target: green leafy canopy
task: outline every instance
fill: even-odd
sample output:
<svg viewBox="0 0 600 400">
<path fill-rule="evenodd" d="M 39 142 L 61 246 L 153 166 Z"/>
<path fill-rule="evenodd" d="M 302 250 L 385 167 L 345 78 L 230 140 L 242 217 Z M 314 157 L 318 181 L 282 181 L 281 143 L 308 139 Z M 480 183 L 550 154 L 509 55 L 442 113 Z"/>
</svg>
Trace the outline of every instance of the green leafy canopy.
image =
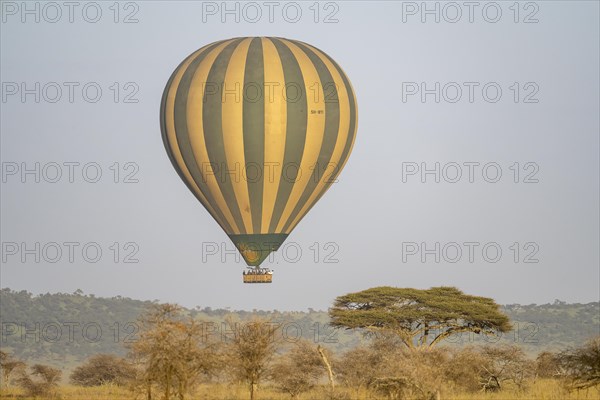
<svg viewBox="0 0 600 400">
<path fill-rule="evenodd" d="M 432 346 L 455 333 L 466 332 L 489 334 L 509 331 L 511 327 L 509 318 L 501 312 L 499 306 L 490 298 L 468 295 L 454 287 L 436 287 L 425 290 L 384 286 L 339 296 L 329 311 L 332 326 L 350 329 L 365 329 L 370 331 L 391 332 L 396 333 L 409 348 Z"/>
</svg>

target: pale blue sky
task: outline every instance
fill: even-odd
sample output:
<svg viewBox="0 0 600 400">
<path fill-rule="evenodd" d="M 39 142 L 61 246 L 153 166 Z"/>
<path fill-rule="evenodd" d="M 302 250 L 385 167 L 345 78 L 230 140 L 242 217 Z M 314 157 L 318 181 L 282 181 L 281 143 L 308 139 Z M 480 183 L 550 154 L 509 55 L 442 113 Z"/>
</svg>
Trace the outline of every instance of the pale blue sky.
<svg viewBox="0 0 600 400">
<path fill-rule="evenodd" d="M 231 15 L 207 15 L 202 12 L 222 3 L 143 1 L 120 4 L 117 24 L 111 2 L 98 2 L 102 15 L 97 23 L 86 22 L 95 18 L 95 8 L 82 1 L 73 11 L 72 24 L 65 7 L 60 18 L 40 2 L 40 23 L 34 22 L 35 14 L 22 14 L 21 2 L 4 2 L 1 28 L 2 132 L 1 152 L 3 178 L 1 200 L 3 256 L 0 286 L 37 293 L 82 291 L 102 296 L 119 295 L 194 305 L 243 309 L 326 309 L 337 295 L 380 285 L 424 288 L 450 284 L 470 293 L 492 297 L 502 303 L 586 302 L 599 300 L 599 5 L 594 1 L 520 3 L 517 24 L 513 2 L 479 2 L 469 22 L 469 10 L 462 5 L 460 21 L 451 23 L 457 9 L 439 2 L 440 22 L 416 9 L 422 2 L 322 2 L 316 24 L 314 2 L 279 2 L 270 23 L 267 8 L 259 2 L 264 17 L 253 24 L 254 10 L 240 2 L 240 23 Z M 241 274 L 244 264 L 232 255 L 202 255 L 202 247 L 213 242 L 233 249 L 226 236 L 178 178 L 164 151 L 158 120 L 161 94 L 169 75 L 184 57 L 206 44 L 234 36 L 283 36 L 311 43 L 334 57 L 350 77 L 359 101 L 359 127 L 354 151 L 339 180 L 289 237 L 285 256 L 281 251 L 269 265 L 276 270 L 273 285 L 242 285 Z M 458 183 L 421 181 L 419 174 L 402 179 L 403 162 L 432 167 L 437 161 L 450 174 L 453 163 L 479 162 L 473 184 L 464 176 Z M 429 88 L 455 81 L 464 91 L 456 104 L 428 95 L 424 104 L 416 94 L 403 101 L 402 94 L 411 81 Z M 90 184 L 81 177 L 81 165 L 96 162 L 103 174 L 99 182 Z M 481 165 L 496 162 L 503 172 L 498 183 L 486 183 L 481 174 Z M 11 247 L 13 242 L 47 249 L 39 263 Z M 28 174 L 25 184 L 12 167 L 33 167 L 37 161 L 44 173 L 39 184 Z M 85 260 L 80 252 L 85 243 L 97 243 L 103 253 L 97 264 Z M 486 243 L 497 243 L 503 255 L 496 263 L 484 260 L 481 250 Z M 429 249 L 440 243 L 440 263 L 434 262 L 434 255 L 406 253 L 424 241 Z M 484 100 L 481 88 L 491 82 L 503 89 L 498 103 Z M 40 81 L 40 103 L 34 101 L 35 93 L 20 98 L 22 81 L 30 88 Z M 96 104 L 83 99 L 82 87 L 89 82 L 87 96 L 93 98 L 96 85 L 103 94 Z M 123 183 L 124 175 L 135 170 L 127 162 L 136 163 L 138 183 Z M 77 162 L 73 184 L 68 181 L 66 162 Z M 59 243 L 63 254 L 54 264 L 47 261 L 54 257 L 52 241 Z M 52 184 L 54 162 L 61 165 L 62 179 Z M 477 242 L 473 262 L 469 262 L 466 242 Z M 451 264 L 456 246 L 448 243 L 459 243 L 464 257 Z M 465 82 L 478 82 L 471 104 Z M 78 242 L 71 264 L 65 242 Z M 135 249 L 138 263 L 123 263 L 124 256 Z M 137 103 L 124 103 L 124 96 L 136 90 Z M 538 183 L 523 183 L 526 173 L 535 172 Z M 77 82 L 71 104 L 66 82 Z M 287 22 L 294 18 L 295 3 L 303 11 L 297 23 Z M 523 263 L 525 256 L 536 251 L 537 263 Z M 62 88 L 62 97 L 54 104 L 55 88 L 52 81 Z M 537 103 L 524 103 L 525 96 L 536 91 Z M 335 23 L 322 23 L 324 15 L 334 12 Z M 131 13 L 139 22 L 126 24 L 121 20 Z M 325 256 L 335 250 L 337 263 L 326 262 Z M 514 183 L 514 163 L 519 162 L 519 183 Z M 112 242 L 122 246 L 116 264 Z M 120 170 L 119 183 L 113 182 L 116 161 Z M 118 103 L 114 103 L 115 81 L 120 89 Z M 452 83 L 445 92 L 447 99 L 455 94 Z M 492 23 L 497 7 L 502 11 L 498 22 Z M 514 101 L 516 81 L 519 88 L 518 103 Z M 94 164 L 90 165 L 87 178 L 93 178 Z M 519 243 L 518 263 L 515 258 L 515 242 Z M 538 23 L 522 23 L 527 16 Z M 297 247 L 303 252 L 295 263 Z"/>
</svg>

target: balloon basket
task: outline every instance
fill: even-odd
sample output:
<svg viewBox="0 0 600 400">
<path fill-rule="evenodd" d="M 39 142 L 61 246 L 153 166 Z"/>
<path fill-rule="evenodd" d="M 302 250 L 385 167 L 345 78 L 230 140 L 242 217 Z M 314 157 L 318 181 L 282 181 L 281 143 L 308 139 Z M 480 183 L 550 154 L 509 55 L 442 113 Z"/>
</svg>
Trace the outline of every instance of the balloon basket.
<svg viewBox="0 0 600 400">
<path fill-rule="evenodd" d="M 272 283 L 273 272 L 267 269 L 253 269 L 243 273 L 243 283 Z"/>
</svg>

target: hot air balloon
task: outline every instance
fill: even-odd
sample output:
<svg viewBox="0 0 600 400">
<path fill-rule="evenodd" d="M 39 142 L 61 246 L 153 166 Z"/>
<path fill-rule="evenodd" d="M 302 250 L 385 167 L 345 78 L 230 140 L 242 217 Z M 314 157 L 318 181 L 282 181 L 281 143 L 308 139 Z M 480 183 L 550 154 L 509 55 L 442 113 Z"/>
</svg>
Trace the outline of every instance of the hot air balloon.
<svg viewBox="0 0 600 400">
<path fill-rule="evenodd" d="M 351 153 L 357 129 L 357 102 L 349 79 L 336 62 L 322 51 L 308 44 L 294 40 L 270 37 L 244 37 L 220 41 L 204 46 L 187 57 L 173 72 L 163 93 L 160 115 L 162 138 L 170 161 L 184 183 L 230 238 L 250 268 L 243 276 L 245 282 L 272 282 L 272 272 L 260 266 L 270 253 L 277 250 L 300 221 L 335 181 Z"/>
</svg>

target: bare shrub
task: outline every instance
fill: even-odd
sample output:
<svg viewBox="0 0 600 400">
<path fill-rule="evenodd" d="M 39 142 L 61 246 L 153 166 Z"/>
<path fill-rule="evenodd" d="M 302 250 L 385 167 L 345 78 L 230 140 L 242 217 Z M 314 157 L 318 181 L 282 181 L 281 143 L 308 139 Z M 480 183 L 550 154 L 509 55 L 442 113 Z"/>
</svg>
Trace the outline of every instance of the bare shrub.
<svg viewBox="0 0 600 400">
<path fill-rule="evenodd" d="M 483 365 L 481 378 L 482 388 L 487 391 L 496 391 L 501 390 L 504 383 L 509 382 L 514 384 L 517 388 L 522 389 L 524 388 L 528 378 L 533 376 L 535 369 L 535 365 L 532 361 L 527 359 L 523 351 L 520 347 L 513 345 L 507 345 L 503 346 L 490 346 L 482 348 L 482 355 L 485 361 Z"/>
<path fill-rule="evenodd" d="M 34 397 L 54 397 L 62 374 L 61 370 L 46 365 L 36 364 L 31 367 L 31 371 L 28 375 L 27 371 L 22 371 L 17 381 L 18 385 L 25 390 L 27 396 Z"/>
<path fill-rule="evenodd" d="M 588 341 L 588 342 L 581 347 L 566 350 L 558 354 L 557 358 L 560 366 L 565 370 L 569 387 L 573 389 L 585 389 L 600 385 L 600 335 Z"/>
<path fill-rule="evenodd" d="M 279 390 L 289 394 L 293 399 L 315 387 L 318 379 L 324 375 L 325 369 L 317 348 L 309 342 L 303 340 L 295 344 L 291 350 L 277 360 L 272 368 L 271 378 L 275 383 Z"/>
<path fill-rule="evenodd" d="M 131 382 L 135 377 L 136 373 L 135 369 L 131 363 L 124 359 L 110 354 L 98 354 L 89 358 L 84 364 L 77 367 L 70 376 L 70 379 L 73 384 L 83 386 L 99 386 L 105 384 L 125 385 Z"/>
</svg>

